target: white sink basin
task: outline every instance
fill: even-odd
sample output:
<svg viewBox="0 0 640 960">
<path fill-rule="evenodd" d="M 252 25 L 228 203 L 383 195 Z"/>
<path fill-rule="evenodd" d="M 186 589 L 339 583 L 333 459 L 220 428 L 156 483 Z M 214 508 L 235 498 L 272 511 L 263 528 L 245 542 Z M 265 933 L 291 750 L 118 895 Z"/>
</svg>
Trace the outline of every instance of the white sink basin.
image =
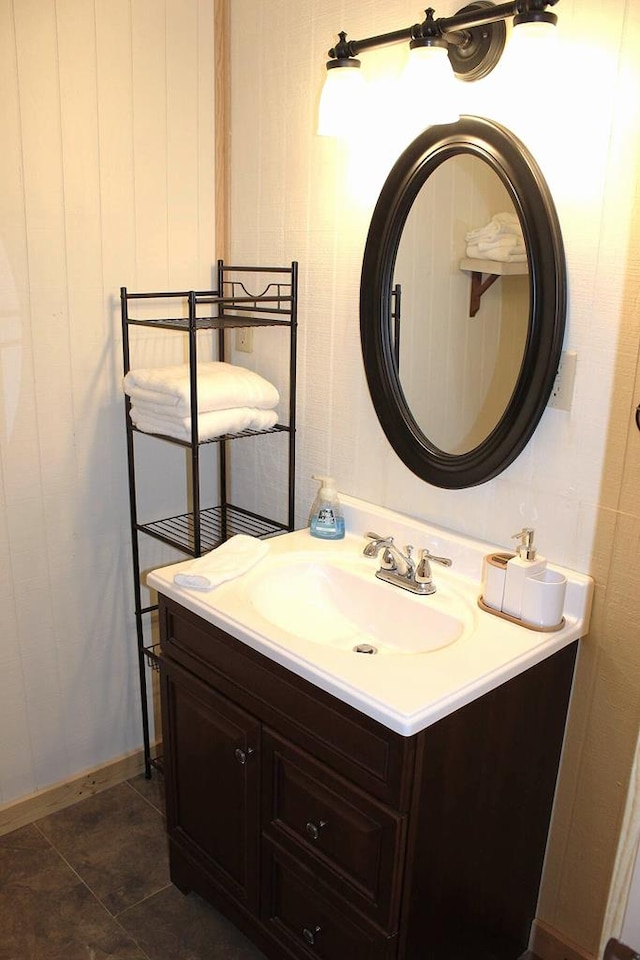
<svg viewBox="0 0 640 960">
<path fill-rule="evenodd" d="M 403 735 L 409 736 L 514 677 L 587 632 L 593 583 L 590 577 L 557 567 L 567 578 L 563 628 L 544 634 L 491 615 L 477 606 L 484 554 L 500 549 L 349 497 L 341 497 L 348 534 L 342 541 L 314 540 L 305 529 L 271 539 L 267 556 L 245 574 L 206 593 L 177 586 L 173 577 L 188 561 L 151 572 L 147 578 L 149 585 L 248 646 Z M 370 529 L 394 536 L 396 543 L 429 548 L 434 554 L 453 558 L 452 569 L 433 565 L 436 594 L 419 597 L 375 577 L 379 561 L 362 556 Z M 378 656 L 355 653 L 353 648 L 364 643 L 376 648 Z"/>
<path fill-rule="evenodd" d="M 415 596 L 395 586 L 381 582 L 373 576 L 375 565 L 370 562 L 364 567 L 355 556 L 350 562 L 339 556 L 317 556 L 300 551 L 272 564 L 264 572 L 258 571 L 245 586 L 246 600 L 261 617 L 278 628 L 298 638 L 349 652 L 395 654 L 422 654 L 442 648 L 458 640 L 470 626 L 471 614 L 463 598 L 452 599 L 450 592 L 426 596 Z"/>
</svg>

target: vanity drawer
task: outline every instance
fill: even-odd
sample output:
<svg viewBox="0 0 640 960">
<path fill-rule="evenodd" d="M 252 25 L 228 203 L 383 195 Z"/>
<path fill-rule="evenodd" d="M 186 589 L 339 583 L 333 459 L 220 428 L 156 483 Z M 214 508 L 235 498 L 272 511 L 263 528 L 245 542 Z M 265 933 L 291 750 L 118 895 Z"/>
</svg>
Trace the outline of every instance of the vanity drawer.
<svg viewBox="0 0 640 960">
<path fill-rule="evenodd" d="M 296 856 L 305 860 L 316 875 L 385 930 L 392 932 L 397 929 L 401 883 L 403 874 L 406 818 L 377 803 L 304 752 L 270 731 L 264 731 L 262 743 L 263 769 L 263 830 Z"/>
<path fill-rule="evenodd" d="M 311 873 L 279 847 L 265 841 L 264 854 L 262 919 L 272 934 L 297 957 L 312 960 L 391 960 L 397 953 L 397 937 L 387 937 L 371 928 L 366 923 L 358 924 L 353 913 L 348 916 L 342 911 L 340 902 L 334 902 L 330 892 L 322 887 Z"/>
<path fill-rule="evenodd" d="M 258 719 L 281 730 L 285 736 L 382 801 L 403 810 L 408 808 L 412 781 L 416 738 L 405 738 L 370 718 L 167 598 L 160 597 L 160 625 L 163 656 L 180 664 L 229 697 L 239 702 Z"/>
</svg>

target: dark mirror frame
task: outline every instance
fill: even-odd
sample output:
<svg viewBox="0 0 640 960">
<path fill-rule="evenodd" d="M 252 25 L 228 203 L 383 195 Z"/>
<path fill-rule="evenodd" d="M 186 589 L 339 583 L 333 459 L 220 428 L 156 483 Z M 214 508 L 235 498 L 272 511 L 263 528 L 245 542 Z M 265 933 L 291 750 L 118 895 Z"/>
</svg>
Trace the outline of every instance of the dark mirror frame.
<svg viewBox="0 0 640 960">
<path fill-rule="evenodd" d="M 443 488 L 458 489 L 484 483 L 502 472 L 521 452 L 533 434 L 548 401 L 558 369 L 564 333 L 566 306 L 566 268 L 561 231 L 552 197 L 539 167 L 525 146 L 507 128 L 486 119 L 464 115 L 457 123 L 431 127 L 414 140 L 395 163 L 382 189 L 372 217 L 364 253 L 360 295 L 360 326 L 363 357 L 370 394 L 379 420 L 389 442 L 404 464 L 424 481 Z M 506 187 L 522 225 L 529 263 L 529 327 L 522 366 L 510 402 L 493 431 L 478 447 L 459 455 L 446 453 L 430 442 L 416 422 L 404 397 L 395 361 L 391 317 L 391 293 L 396 258 L 403 228 L 411 207 L 421 187 L 440 164 L 459 154 L 470 154 L 488 162 Z M 438 398 L 438 404 L 447 403 L 447 396 Z"/>
</svg>

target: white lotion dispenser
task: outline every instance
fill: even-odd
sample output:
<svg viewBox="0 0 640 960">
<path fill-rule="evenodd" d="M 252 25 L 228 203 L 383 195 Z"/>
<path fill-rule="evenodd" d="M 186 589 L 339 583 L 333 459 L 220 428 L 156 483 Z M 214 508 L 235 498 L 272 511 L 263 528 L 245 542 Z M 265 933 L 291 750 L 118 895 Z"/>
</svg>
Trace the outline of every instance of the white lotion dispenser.
<svg viewBox="0 0 640 960">
<path fill-rule="evenodd" d="M 524 528 L 512 538 L 520 541 L 516 555 L 507 562 L 502 609 L 502 612 L 521 620 L 524 589 L 526 579 L 540 575 L 546 569 L 546 561 L 543 557 L 537 556 L 534 544 L 534 530 L 530 528 Z"/>
</svg>

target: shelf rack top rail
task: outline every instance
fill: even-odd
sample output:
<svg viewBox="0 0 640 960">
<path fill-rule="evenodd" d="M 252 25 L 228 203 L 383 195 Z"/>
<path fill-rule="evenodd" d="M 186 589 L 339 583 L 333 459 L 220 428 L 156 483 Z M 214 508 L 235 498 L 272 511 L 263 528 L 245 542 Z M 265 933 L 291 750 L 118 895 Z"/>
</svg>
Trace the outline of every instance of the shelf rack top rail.
<svg viewBox="0 0 640 960">
<path fill-rule="evenodd" d="M 289 326 L 295 323 L 294 310 L 294 287 L 297 271 L 297 262 L 287 267 L 260 267 L 225 265 L 222 261 L 218 261 L 218 289 L 209 291 L 131 292 L 122 287 L 122 296 L 127 305 L 127 323 L 131 325 L 177 329 L 218 329 L 225 326 Z M 180 303 L 180 315 L 162 316 L 131 316 L 128 311 L 129 301 L 167 300 L 171 303 Z M 236 274 L 252 274 L 261 287 L 259 291 L 253 290 L 251 281 L 239 278 Z M 271 275 L 280 275 L 281 279 L 268 280 Z"/>
</svg>

